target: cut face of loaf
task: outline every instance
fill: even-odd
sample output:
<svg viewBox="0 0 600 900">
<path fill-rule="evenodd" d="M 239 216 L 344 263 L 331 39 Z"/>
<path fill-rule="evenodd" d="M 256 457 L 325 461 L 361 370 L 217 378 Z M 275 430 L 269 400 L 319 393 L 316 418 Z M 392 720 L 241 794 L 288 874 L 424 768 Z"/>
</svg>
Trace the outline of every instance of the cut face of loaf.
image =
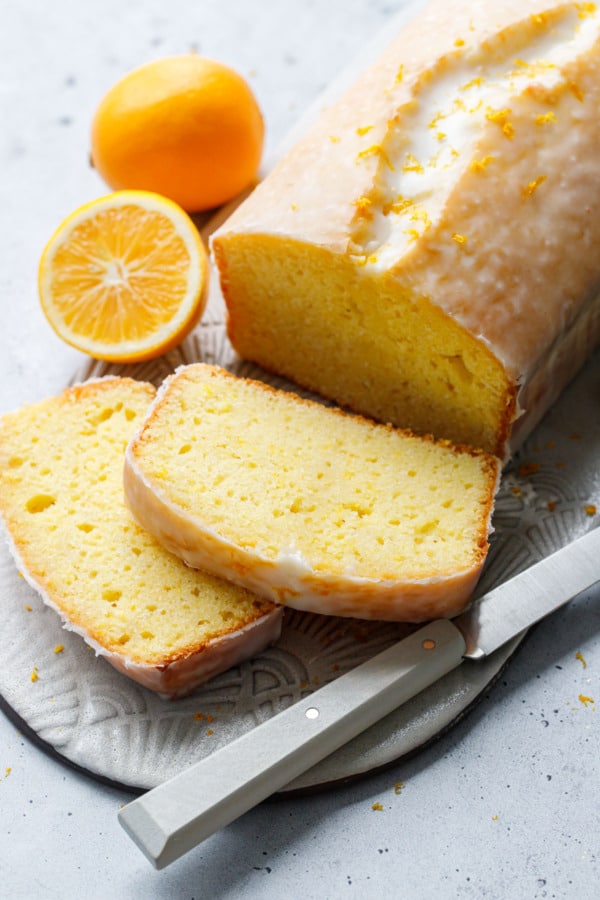
<svg viewBox="0 0 600 900">
<path fill-rule="evenodd" d="M 230 339 L 239 354 L 341 404 L 382 421 L 478 447 L 502 457 L 521 443 L 600 339 L 600 11 L 592 4 L 515 0 L 491 5 L 437 0 L 409 25 L 337 103 L 325 110 L 315 124 L 214 236 L 212 245 L 228 310 Z"/>
<path fill-rule="evenodd" d="M 162 387 L 141 431 L 127 448 L 125 468 L 125 497 L 137 520 L 168 548 L 192 566 L 209 570 L 282 604 L 319 613 L 375 619 L 417 621 L 456 614 L 467 604 L 484 562 L 499 465 L 494 457 L 411 435 L 230 374 L 219 368 L 199 364 L 181 368 Z"/>
<path fill-rule="evenodd" d="M 116 668 L 148 688 L 170 697 L 182 696 L 212 676 L 256 654 L 279 636 L 282 611 L 274 604 L 206 574 L 191 570 L 170 554 L 134 521 L 124 502 L 122 480 L 125 447 L 156 394 L 152 386 L 127 379 L 109 378 L 74 386 L 59 396 L 3 416 L 0 422 L 0 510 L 20 571 L 65 622 Z"/>
</svg>

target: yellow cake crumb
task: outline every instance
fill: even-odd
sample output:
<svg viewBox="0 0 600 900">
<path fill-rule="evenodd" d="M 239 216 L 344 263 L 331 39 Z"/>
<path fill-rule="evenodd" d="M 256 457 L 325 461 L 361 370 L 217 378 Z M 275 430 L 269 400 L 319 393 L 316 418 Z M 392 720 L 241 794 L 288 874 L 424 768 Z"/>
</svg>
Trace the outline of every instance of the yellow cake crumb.
<svg viewBox="0 0 600 900">
<path fill-rule="evenodd" d="M 5 415 L 0 442 L 0 462 L 19 456 L 28 462 L 15 470 L 0 463 L 0 508 L 24 560 L 28 576 L 66 620 L 76 623 L 86 639 L 105 650 L 109 663 L 115 658 L 143 664 L 138 667 L 126 666 L 132 677 L 151 681 L 152 689 L 171 695 L 190 691 L 188 669 L 180 676 L 180 661 L 201 653 L 210 655 L 217 641 L 231 635 L 235 643 L 245 627 L 278 608 L 231 584 L 187 567 L 160 546 L 132 518 L 123 497 L 123 457 L 125 446 L 156 393 L 152 385 L 124 378 L 106 378 L 74 386 L 59 395 Z M 37 664 L 26 676 L 33 684 L 41 677 Z M 66 644 L 49 644 L 46 652 L 64 653 Z"/>
<path fill-rule="evenodd" d="M 579 660 L 582 664 L 583 668 L 587 668 L 587 663 L 585 659 L 580 651 L 579 651 L 575 654 L 575 658 Z"/>
<path fill-rule="evenodd" d="M 129 451 L 127 472 L 155 484 L 157 470 L 169 465 L 168 489 L 171 503 L 226 538 L 228 548 L 244 547 L 245 568 L 252 564 L 251 555 L 258 545 L 262 560 L 281 558 L 281 548 L 293 546 L 307 563 L 306 592 L 286 595 L 286 605 L 301 608 L 313 582 L 320 588 L 323 577 L 336 586 L 331 604 L 336 609 L 338 584 L 349 584 L 343 607 L 346 615 L 355 609 L 371 614 L 380 597 L 370 590 L 363 600 L 361 588 L 384 572 L 388 583 L 404 583 L 407 572 L 411 583 L 433 573 L 464 572 L 484 554 L 490 488 L 495 488 L 497 462 L 479 454 L 403 433 L 248 380 L 240 379 L 214 366 L 190 365 L 173 378 Z M 377 617 L 394 617 L 402 590 L 394 588 L 395 596 L 376 605 Z M 184 434 L 194 434 L 193 448 L 182 463 L 177 451 Z M 203 387 L 209 380 L 220 392 L 207 403 Z M 207 446 L 217 427 L 221 447 Z M 237 564 L 234 550 L 229 560 L 241 577 L 246 573 Z M 179 417 L 177 430 L 170 427 L 173 416 Z M 273 587 L 290 591 L 284 582 Z M 196 532 L 200 547 L 204 532 Z"/>
<path fill-rule="evenodd" d="M 382 804 L 378 802 L 376 802 L 372 804 L 372 810 L 377 811 L 382 811 L 384 808 Z"/>
<path fill-rule="evenodd" d="M 584 508 L 586 515 L 591 516 L 589 517 L 595 516 L 597 512 L 597 508 L 595 504 L 587 504 Z"/>
<path fill-rule="evenodd" d="M 583 694 L 579 694 L 578 698 L 581 703 L 587 708 L 589 704 L 590 705 L 594 704 L 595 702 L 593 698 L 585 695 Z"/>
</svg>

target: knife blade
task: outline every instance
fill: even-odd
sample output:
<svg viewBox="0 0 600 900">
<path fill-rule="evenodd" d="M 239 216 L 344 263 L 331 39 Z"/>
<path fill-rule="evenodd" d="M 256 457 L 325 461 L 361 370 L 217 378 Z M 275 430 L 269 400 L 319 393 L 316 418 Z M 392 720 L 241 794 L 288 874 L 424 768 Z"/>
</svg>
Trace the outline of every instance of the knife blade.
<svg viewBox="0 0 600 900">
<path fill-rule="evenodd" d="M 502 584 L 487 592 L 469 610 L 452 620 L 436 620 L 416 630 L 412 634 L 172 778 L 127 804 L 118 813 L 120 824 L 157 869 L 163 868 L 291 781 L 370 726 L 460 665 L 466 659 L 482 659 L 600 580 L 600 528 L 596 528 Z"/>
</svg>

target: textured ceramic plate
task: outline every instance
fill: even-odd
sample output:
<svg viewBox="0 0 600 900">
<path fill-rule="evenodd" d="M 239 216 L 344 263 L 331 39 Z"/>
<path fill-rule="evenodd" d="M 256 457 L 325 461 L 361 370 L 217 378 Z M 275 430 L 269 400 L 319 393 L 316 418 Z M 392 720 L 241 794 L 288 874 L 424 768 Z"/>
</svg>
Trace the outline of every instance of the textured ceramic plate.
<svg viewBox="0 0 600 900">
<path fill-rule="evenodd" d="M 407 634 L 408 626 L 339 619 L 287 611 L 281 640 L 262 655 L 213 679 L 190 698 L 169 703 L 118 674 L 77 636 L 62 629 L 57 614 L 47 608 L 19 575 L 3 542 L 0 551 L 0 594 L 3 606 L 3 664 L 0 668 L 0 689 L 6 711 L 46 748 L 97 778 L 110 780 L 138 790 L 158 784 Z M 594 526 L 591 504 L 600 505 L 600 488 L 597 462 L 600 445 L 600 360 L 596 355 L 505 473 L 495 512 L 492 545 L 479 591 L 485 591 Z M 514 641 L 481 664 L 466 663 L 293 782 L 287 790 L 312 789 L 367 773 L 418 750 L 443 732 L 472 706 L 504 667 L 519 643 Z M 94 363 L 75 375 L 74 381 L 109 373 L 125 373 L 158 383 L 177 365 L 198 360 L 220 364 L 235 372 L 287 387 L 236 358 L 226 338 L 218 301 L 213 297 L 203 324 L 179 350 L 159 360 L 126 369 Z M 38 679 L 30 680 L 35 667 Z"/>
</svg>

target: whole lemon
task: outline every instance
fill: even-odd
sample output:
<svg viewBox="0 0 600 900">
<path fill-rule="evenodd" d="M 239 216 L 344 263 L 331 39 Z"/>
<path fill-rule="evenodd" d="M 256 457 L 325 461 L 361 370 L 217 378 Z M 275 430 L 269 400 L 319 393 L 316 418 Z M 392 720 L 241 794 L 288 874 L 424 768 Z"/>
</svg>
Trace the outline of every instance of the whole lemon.
<svg viewBox="0 0 600 900">
<path fill-rule="evenodd" d="M 141 189 L 163 194 L 191 213 L 209 209 L 231 200 L 251 184 L 256 177 L 261 158 L 264 138 L 264 121 L 256 99 L 245 79 L 232 69 L 216 61 L 194 54 L 186 54 L 152 61 L 130 72 L 109 90 L 100 103 L 92 122 L 91 155 L 93 164 L 101 176 L 112 189 Z"/>
</svg>

